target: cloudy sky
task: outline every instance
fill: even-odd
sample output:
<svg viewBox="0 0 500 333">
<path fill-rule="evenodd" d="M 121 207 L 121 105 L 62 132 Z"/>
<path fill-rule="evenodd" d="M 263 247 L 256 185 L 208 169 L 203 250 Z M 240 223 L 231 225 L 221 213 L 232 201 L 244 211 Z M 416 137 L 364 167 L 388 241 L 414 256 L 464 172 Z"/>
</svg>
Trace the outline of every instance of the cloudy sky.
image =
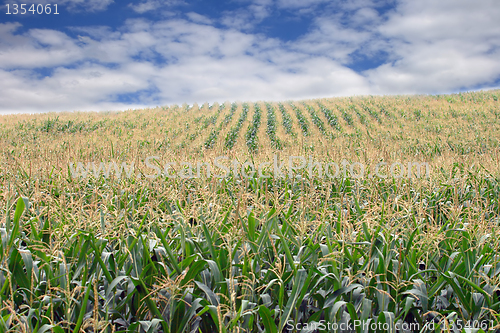
<svg viewBox="0 0 500 333">
<path fill-rule="evenodd" d="M 0 113 L 75 110 L 120 110 L 145 106 L 232 101 L 280 100 L 372 94 L 445 93 L 500 87 L 500 2 L 496 0 L 399 0 L 395 1 L 361 0 L 346 1 L 316 0 L 115 0 L 24 0 L 26 14 L 21 14 L 20 1 L 0 0 Z M 29 9 L 41 8 L 39 4 L 49 4 L 54 13 L 56 3 L 59 14 L 33 14 Z"/>
</svg>

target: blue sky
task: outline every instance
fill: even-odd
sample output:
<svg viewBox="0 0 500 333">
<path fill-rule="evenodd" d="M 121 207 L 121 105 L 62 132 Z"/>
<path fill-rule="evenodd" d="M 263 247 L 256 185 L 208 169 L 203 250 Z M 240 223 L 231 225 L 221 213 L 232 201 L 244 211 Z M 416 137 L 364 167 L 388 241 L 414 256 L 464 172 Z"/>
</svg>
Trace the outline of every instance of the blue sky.
<svg viewBox="0 0 500 333">
<path fill-rule="evenodd" d="M 281 100 L 373 94 L 437 94 L 500 87 L 500 3 L 496 0 L 418 0 L 382 1 L 372 0 L 336 1 L 314 0 L 238 0 L 218 1 L 148 0 L 126 1 L 100 0 L 25 0 L 26 8 L 34 4 L 58 4 L 59 15 L 6 14 L 8 4 L 11 12 L 20 1 L 0 0 L 0 113 L 88 110 L 117 110 L 175 104 L 234 101 Z"/>
</svg>

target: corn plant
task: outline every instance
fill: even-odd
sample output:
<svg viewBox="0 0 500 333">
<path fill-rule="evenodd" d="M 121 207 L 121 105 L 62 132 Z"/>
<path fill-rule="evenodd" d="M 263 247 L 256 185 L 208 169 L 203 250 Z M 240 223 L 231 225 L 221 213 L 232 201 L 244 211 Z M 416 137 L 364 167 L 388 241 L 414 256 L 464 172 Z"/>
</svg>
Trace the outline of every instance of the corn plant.
<svg viewBox="0 0 500 333">
<path fill-rule="evenodd" d="M 330 126 L 334 129 L 341 131 L 341 128 L 338 122 L 338 118 L 337 117 L 331 110 L 327 108 L 322 104 L 318 102 L 318 105 L 325 116 Z"/>
<path fill-rule="evenodd" d="M 10 307 L 3 312 L 1 326 L 4 330 L 18 330 L 24 327 L 31 331 L 98 331 L 204 332 L 242 330 L 293 331 L 295 327 L 323 319 L 331 324 L 344 321 L 385 322 L 392 327 L 403 324 L 424 327 L 433 321 L 440 328 L 450 321 L 480 321 L 490 328 L 498 324 L 498 318 L 492 315 L 500 310 L 500 304 L 497 280 L 500 275 L 497 234 L 478 236 L 461 221 L 442 217 L 438 222 L 438 232 L 444 236 L 435 248 L 428 243 L 430 221 L 401 220 L 401 224 L 387 222 L 383 209 L 378 212 L 375 224 L 369 226 L 364 217 L 372 208 L 363 199 L 371 195 L 363 184 L 350 179 L 343 179 L 331 184 L 336 190 L 321 193 L 332 200 L 333 215 L 309 231 L 301 231 L 302 222 L 316 220 L 315 212 L 299 211 L 299 200 L 283 211 L 274 205 L 265 210 L 241 212 L 240 203 L 232 202 L 222 214 L 223 219 L 217 224 L 205 224 L 207 212 L 200 212 L 196 219 L 185 216 L 186 205 L 178 200 L 163 202 L 162 209 L 173 217 L 168 225 L 153 223 L 145 213 L 132 233 L 111 237 L 98 236 L 94 231 L 79 230 L 70 237 L 57 238 L 49 232 L 58 228 L 48 219 L 38 218 L 26 210 L 31 204 L 26 198 L 17 200 L 12 221 L 9 213 L 2 234 L 2 302 Z M 474 191 L 459 193 L 445 187 L 441 190 L 421 194 L 408 192 L 400 200 L 425 200 L 429 211 L 457 195 L 462 200 L 477 195 Z M 483 182 L 470 177 L 470 182 L 488 189 L 480 195 L 485 199 L 500 193 L 498 181 Z M 302 192 L 304 187 L 285 179 L 279 185 L 291 198 L 308 194 Z M 269 179 L 255 178 L 249 182 L 247 191 L 256 192 L 273 184 Z M 382 197 L 397 189 L 389 182 L 380 182 L 378 191 Z M 133 198 L 136 206 L 145 205 L 152 194 L 137 193 Z M 219 187 L 220 195 L 230 194 L 237 182 L 230 179 L 225 187 Z M 346 234 L 345 215 L 356 228 Z M 324 185 L 306 177 L 306 182 L 320 190 Z M 105 214 L 100 214 L 101 231 L 106 229 Z M 55 242 L 60 250 L 54 253 L 48 252 Z M 240 230 L 239 235 L 233 235 L 235 227 Z M 500 213 L 498 203 L 493 212 Z"/>
<path fill-rule="evenodd" d="M 235 103 L 233 103 L 230 112 L 219 125 L 218 127 L 210 132 L 209 136 L 205 142 L 204 145 L 205 148 L 212 148 L 216 141 L 219 133 L 224 125 L 228 123 L 232 118 L 236 110 L 237 106 Z M 211 123 L 211 124 L 215 124 L 220 114 L 225 108 L 225 104 L 224 103 L 219 106 L 219 107 L 216 115 L 213 115 L 213 116 L 209 118 L 209 124 L 206 125 L 205 128 Z"/>
<path fill-rule="evenodd" d="M 231 107 L 229 114 L 227 114 L 221 124 L 223 125 L 218 125 L 221 127 L 228 124 L 232 119 L 237 109 L 237 104 L 232 102 Z M 224 102 L 221 106 L 221 107 L 225 107 L 225 106 Z"/>
<path fill-rule="evenodd" d="M 315 324 L 359 324 L 347 332 L 498 332 L 500 303 L 500 151 L 497 91 L 439 96 L 415 96 L 337 98 L 334 103 L 350 128 L 324 151 L 309 149 L 309 161 L 322 161 L 324 165 L 268 178 L 257 173 L 245 176 L 232 170 L 224 177 L 203 175 L 186 179 L 163 174 L 153 180 L 146 176 L 154 169 L 145 166 L 146 156 L 165 156 L 170 161 L 206 161 L 225 154 L 241 165 L 246 162 L 267 162 L 266 176 L 287 163 L 287 156 L 304 154 L 302 145 L 288 145 L 278 152 L 272 144 L 273 137 L 282 142 L 293 133 L 293 123 L 282 103 L 278 104 L 286 134 L 279 138 L 274 109 L 267 104 L 267 135 L 258 138 L 259 150 L 249 156 L 245 140 L 236 140 L 249 111 L 246 103 L 239 118 L 230 153 L 225 145 L 213 145 L 222 129 L 228 127 L 238 107 L 234 103 L 225 118 L 213 124 L 213 113 L 189 112 L 177 106 L 114 113 L 11 115 L 0 119 L 0 332 L 330 332 L 336 329 L 318 328 Z M 136 161 L 137 167 L 131 177 L 89 172 L 83 177 L 74 176 L 68 162 L 107 161 Z M 374 164 L 380 161 L 402 165 L 418 160 L 430 163 L 430 177 L 417 177 L 419 172 L 411 168 L 398 176 L 389 174 L 390 166 L 381 171 L 386 177 L 374 176 Z M 340 160 L 366 163 L 366 177 L 353 177 L 346 167 L 335 176 L 327 175 L 324 166 Z M 368 131 L 355 129 L 356 107 L 367 123 L 375 117 L 362 107 L 367 104 L 382 121 Z M 214 133 L 210 150 L 200 150 L 185 131 L 196 129 L 208 138 Z M 319 131 L 309 131 L 308 144 L 319 146 Z M 320 106 L 332 100 L 314 101 L 332 127 L 331 119 Z M 257 109 L 249 128 L 255 129 L 262 112 Z M 164 172 L 161 159 L 152 163 Z"/>
<path fill-rule="evenodd" d="M 381 123 L 382 122 L 380 117 L 378 113 L 372 108 L 365 104 L 362 104 L 362 108 L 367 112 L 379 123 Z"/>
<path fill-rule="evenodd" d="M 295 136 L 296 136 L 296 133 L 294 133 L 293 128 L 293 122 L 292 118 L 282 103 L 279 103 L 278 106 L 280 111 L 282 115 L 283 123 L 283 127 L 285 128 L 285 132 L 290 135 Z"/>
<path fill-rule="evenodd" d="M 238 120 L 236 125 L 230 129 L 230 130 L 226 137 L 225 142 L 225 147 L 228 149 L 232 149 L 235 144 L 240 130 L 244 122 L 247 118 L 249 108 L 247 103 L 244 103 L 242 107 L 242 112 L 239 119 Z"/>
<path fill-rule="evenodd" d="M 363 113 L 361 113 L 359 109 L 353 104 L 351 104 L 350 106 L 349 104 L 349 109 L 351 109 L 358 117 L 361 123 L 361 124 L 366 125 L 368 124 L 366 117 Z"/>
<path fill-rule="evenodd" d="M 282 144 L 280 139 L 276 136 L 277 122 L 276 118 L 275 109 L 271 104 L 267 103 L 266 102 L 267 116 L 267 127 L 266 131 L 268 135 L 271 142 L 272 147 L 276 149 L 282 149 Z"/>
<path fill-rule="evenodd" d="M 247 146 L 250 152 L 254 153 L 257 152 L 258 148 L 258 143 L 257 132 L 261 122 L 261 117 L 262 111 L 260 107 L 256 102 L 254 105 L 254 113 L 253 117 L 252 122 L 249 126 L 245 136 L 246 140 Z"/>
<path fill-rule="evenodd" d="M 203 130 L 207 128 L 216 124 L 219 117 L 222 111 L 223 109 L 224 111 L 225 105 L 223 104 L 221 104 L 218 109 L 216 113 L 214 115 L 207 117 L 203 120 L 203 125 L 201 126 L 201 130 Z M 209 111 L 212 111 L 214 105 L 213 104 L 208 107 Z"/>
<path fill-rule="evenodd" d="M 380 113 L 385 115 L 387 118 L 391 119 L 395 118 L 394 117 L 387 109 L 385 105 L 381 104 L 378 105 L 378 106 L 380 110 Z"/>
<path fill-rule="evenodd" d="M 349 126 L 354 126 L 354 120 L 352 119 L 352 115 L 345 109 L 339 106 L 337 106 L 337 108 L 341 114 L 343 118 Z"/>
<path fill-rule="evenodd" d="M 307 119 L 304 115 L 300 109 L 290 102 L 290 105 L 295 112 L 300 126 L 302 130 L 304 136 L 309 136 L 309 123 Z"/>
<path fill-rule="evenodd" d="M 324 123 L 312 106 L 310 106 L 304 103 L 303 105 L 308 111 L 310 115 L 313 122 L 316 126 L 322 135 L 329 136 L 327 137 L 333 138 L 333 137 L 331 132 L 327 132 Z"/>
</svg>

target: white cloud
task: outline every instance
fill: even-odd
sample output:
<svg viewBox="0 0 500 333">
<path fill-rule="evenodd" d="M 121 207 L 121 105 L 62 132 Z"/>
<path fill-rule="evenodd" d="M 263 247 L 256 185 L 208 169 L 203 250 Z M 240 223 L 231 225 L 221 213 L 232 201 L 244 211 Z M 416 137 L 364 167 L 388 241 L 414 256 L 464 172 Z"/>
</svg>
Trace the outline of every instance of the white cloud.
<svg viewBox="0 0 500 333">
<path fill-rule="evenodd" d="M 66 65 L 82 59 L 84 55 L 80 53 L 80 48 L 76 46 L 75 41 L 62 32 L 51 30 L 32 29 L 27 33 L 23 35 L 14 34 L 20 24 L 10 24 L 0 25 L 0 37 L 1 35 L 0 44 L 2 51 L 0 51 L 0 67 L 10 69 L 21 67 L 26 68 L 49 67 L 60 65 Z"/>
<path fill-rule="evenodd" d="M 223 14 L 220 20 L 223 25 L 232 28 L 245 31 L 251 31 L 260 23 L 264 20 L 270 18 L 274 15 L 286 10 L 288 14 L 294 16 L 311 15 L 315 15 L 319 14 L 315 10 L 318 5 L 331 3 L 329 0 L 241 0 L 239 1 L 245 5 L 236 10 L 226 11 Z"/>
<path fill-rule="evenodd" d="M 378 28 L 381 35 L 390 41 L 389 53 L 391 62 L 383 65 L 366 73 L 375 91 L 398 93 L 422 93 L 451 92 L 463 88 L 479 85 L 488 85 L 499 79 L 500 73 L 500 7 L 495 0 L 485 0 L 476 2 L 448 0 L 437 2 L 430 0 L 422 1 L 403 1 L 385 23 Z"/>
<path fill-rule="evenodd" d="M 194 12 L 190 12 L 185 15 L 191 20 L 191 21 L 197 23 L 210 25 L 214 22 L 209 18 L 203 15 Z"/>
<path fill-rule="evenodd" d="M 329 2 L 320 10 L 312 10 L 316 15 L 313 19 L 310 29 L 294 41 L 289 42 L 289 48 L 313 55 L 322 55 L 334 59 L 347 66 L 357 61 L 361 54 L 367 57 L 374 57 L 387 48 L 387 41 L 377 30 L 385 19 L 384 15 L 379 13 L 377 9 L 385 3 L 374 0 L 355 0 L 351 1 Z M 313 4 L 305 10 L 309 10 L 319 3 L 319 0 L 312 0 L 304 2 Z M 287 0 L 286 4 L 293 5 L 293 1 Z"/>
<path fill-rule="evenodd" d="M 500 7 L 497 0 L 482 0 L 477 2 L 464 0 L 444 0 L 437 2 L 431 0 L 411 1 L 406 0 L 401 2 L 397 9 L 389 19 L 380 29 L 386 36 L 397 37 L 410 41 L 430 41 L 438 39 L 443 39 L 456 38 L 461 40 L 465 39 L 478 38 L 482 40 L 493 38 L 497 40 L 500 38 L 500 22 L 498 18 L 500 14 Z"/>
<path fill-rule="evenodd" d="M 125 68 L 121 71 L 112 70 L 102 66 L 87 64 L 77 69 L 58 68 L 51 77 L 37 78 L 28 70 L 10 71 L 0 70 L 0 88 L 2 92 L 0 96 L 0 103 L 2 107 L 2 112 L 33 112 L 71 110 L 99 110 L 127 108 L 124 103 L 112 103 L 108 97 L 126 93 L 131 93 L 148 88 L 148 81 L 135 74 L 148 70 L 148 68 Z"/>
<path fill-rule="evenodd" d="M 379 23 L 381 19 L 378 12 L 375 9 L 371 8 L 365 7 L 357 10 L 350 20 L 350 23 L 354 25 L 356 27 L 361 27 L 372 26 Z"/>
<path fill-rule="evenodd" d="M 328 56 L 341 62 L 346 63 L 350 61 L 349 55 L 358 49 L 372 37 L 372 33 L 344 26 L 340 23 L 341 19 L 340 17 L 334 15 L 327 17 L 318 18 L 315 23 L 315 28 L 309 33 L 303 36 L 296 41 L 290 43 L 292 48 L 299 50 L 305 53 Z"/>
<path fill-rule="evenodd" d="M 123 108 L 123 103 L 110 103 L 121 94 L 134 93 L 146 90 L 158 90 L 146 103 L 161 104 L 223 100 L 308 98 L 335 94 L 339 95 L 368 90 L 363 77 L 326 57 L 314 57 L 295 51 L 287 51 L 279 40 L 232 30 L 225 30 L 178 19 L 155 24 L 144 21 L 129 21 L 125 30 L 120 33 L 115 32 L 106 38 L 102 27 L 89 30 L 91 34 L 74 40 L 62 33 L 50 30 L 31 30 L 22 35 L 13 35 L 13 28 L 0 25 L 0 30 L 11 39 L 23 39 L 11 45 L 8 57 L 0 58 L 0 81 L 0 102 L 3 111 L 40 111 L 82 109 L 99 110 L 113 108 Z M 32 69 L 34 59 L 45 59 L 45 64 L 55 67 L 49 77 L 41 77 Z M 160 56 L 168 61 L 163 65 L 156 64 L 150 58 Z M 28 61 L 12 62 L 29 53 L 33 57 Z M 62 44 L 69 53 L 56 56 Z M 76 64 L 69 61 L 79 54 Z M 35 45 L 25 51 L 25 44 Z M 35 47 L 43 43 L 45 48 Z"/>
<path fill-rule="evenodd" d="M 256 25 L 260 23 L 271 15 L 273 2 L 272 0 L 252 0 L 246 7 L 242 7 L 236 10 L 228 11 L 223 12 L 223 14 L 220 20 L 222 24 L 228 27 L 236 29 L 245 31 L 252 30 Z"/>
<path fill-rule="evenodd" d="M 161 2 L 157 0 L 147 0 L 149 1 L 142 2 L 138 4 L 129 4 L 129 5 L 132 9 L 138 13 L 142 14 L 149 11 L 155 10 L 161 7 Z"/>
<path fill-rule="evenodd" d="M 338 11 L 329 7 L 314 19 L 309 31 L 296 40 L 288 42 L 251 32 L 256 23 L 271 12 L 278 3 L 267 0 L 258 0 L 245 7 L 253 9 L 235 16 L 228 29 L 216 28 L 209 18 L 193 12 L 186 13 L 187 19 L 172 18 L 154 23 L 146 20 L 129 20 L 117 30 L 102 26 L 72 28 L 78 37 L 74 38 L 62 32 L 46 29 L 31 29 L 19 35 L 19 24 L 0 24 L 0 111 L 36 111 L 125 109 L 143 104 L 155 105 L 233 100 L 280 100 L 360 94 L 414 93 L 442 93 L 470 87 L 492 85 L 500 78 L 500 25 L 495 18 L 500 17 L 500 7 L 486 0 L 473 6 L 464 0 L 435 3 L 430 0 L 400 2 L 396 9 L 381 15 L 376 9 L 381 5 L 368 0 L 336 3 Z M 372 56 L 382 52 L 387 54 L 386 62 L 376 68 L 357 73 L 349 68 L 356 61 L 355 56 Z M 120 95 L 136 95 L 139 101 L 132 106 L 122 102 Z M 291 0 L 286 4 L 293 7 L 295 3 Z M 222 17 L 228 19 L 229 12 Z"/>
</svg>

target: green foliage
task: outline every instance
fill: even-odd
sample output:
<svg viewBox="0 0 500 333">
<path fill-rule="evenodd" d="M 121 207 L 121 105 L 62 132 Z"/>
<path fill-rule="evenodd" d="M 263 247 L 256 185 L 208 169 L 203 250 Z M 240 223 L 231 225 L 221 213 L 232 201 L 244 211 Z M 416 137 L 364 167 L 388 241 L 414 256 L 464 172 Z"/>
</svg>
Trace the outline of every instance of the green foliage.
<svg viewBox="0 0 500 333">
<path fill-rule="evenodd" d="M 296 136 L 296 133 L 294 133 L 293 128 L 293 122 L 292 118 L 282 103 L 279 103 L 278 106 L 282 116 L 283 127 L 284 127 L 286 133 L 293 136 Z"/>
<path fill-rule="evenodd" d="M 339 106 L 337 106 L 338 109 L 341 113 L 343 118 L 349 126 L 354 126 L 354 122 L 352 118 L 352 116 L 348 111 L 344 109 Z"/>
<path fill-rule="evenodd" d="M 498 180 L 483 180 L 471 175 L 467 181 L 482 191 L 459 191 L 451 186 L 428 192 L 399 191 L 393 181 L 381 182 L 371 190 L 351 179 L 342 179 L 331 183 L 329 191 L 321 191 L 322 183 L 305 179 L 325 196 L 322 202 L 330 201 L 335 213 L 305 231 L 300 225 L 318 220 L 317 211 L 300 208 L 301 195 L 309 195 L 309 190 L 289 179 L 278 181 L 256 178 L 249 183 L 248 193 L 258 193 L 263 189 L 276 187 L 287 194 L 266 210 L 241 214 L 239 203 L 234 202 L 218 215 L 224 218 L 216 224 L 205 224 L 207 211 L 201 211 L 195 222 L 184 215 L 185 203 L 164 201 L 161 210 L 175 218 L 167 225 L 154 223 L 146 213 L 127 234 L 100 236 L 97 232 L 82 230 L 63 238 L 49 232 L 58 228 L 57 222 L 37 217 L 27 199 L 19 198 L 1 234 L 0 259 L 2 263 L 0 300 L 9 307 L 2 310 L 1 330 L 19 331 L 22 325 L 30 332 L 96 330 L 106 332 L 199 332 L 227 332 L 235 330 L 280 332 L 290 330 L 291 325 L 302 325 L 323 319 L 329 323 L 338 323 L 348 317 L 365 322 L 385 322 L 391 325 L 423 325 L 433 320 L 443 327 L 445 318 L 454 322 L 477 320 L 491 327 L 499 323 L 495 315 L 500 309 L 499 289 L 496 282 L 500 276 L 498 235 L 482 233 L 465 223 L 475 210 L 464 210 L 460 219 L 450 218 L 442 206 L 448 201 L 497 203 L 488 209 L 499 216 L 498 195 L 500 191 Z M 411 219 L 389 222 L 384 209 L 373 216 L 373 203 L 365 202 L 373 190 L 395 210 L 404 209 L 389 199 L 397 192 L 400 200 L 418 202 L 431 215 L 424 220 Z M 134 207 L 147 205 L 153 194 L 142 193 L 132 198 Z M 435 247 L 429 243 L 430 217 L 435 222 L 439 236 Z M 231 178 L 225 186 L 217 189 L 222 196 L 228 195 L 237 183 Z M 371 225 L 366 222 L 367 213 L 376 218 Z M 105 215 L 101 213 L 101 230 L 106 228 Z M 288 208 L 280 210 L 285 202 L 291 203 Z M 49 251 L 56 243 L 59 251 Z"/>
<path fill-rule="evenodd" d="M 271 104 L 267 103 L 266 102 L 267 116 L 267 129 L 266 131 L 268 135 L 271 142 L 271 146 L 276 149 L 282 149 L 282 144 L 280 139 L 276 136 L 276 132 L 278 124 L 276 118 L 275 110 L 273 106 Z"/>
<path fill-rule="evenodd" d="M 304 106 L 308 111 L 314 124 L 315 124 L 322 135 L 328 135 L 324 123 L 318 115 L 314 109 L 314 108 L 304 103 Z"/>
<path fill-rule="evenodd" d="M 318 102 L 318 105 L 325 116 L 329 124 L 332 128 L 337 130 L 340 131 L 341 129 L 340 125 L 339 125 L 337 116 L 329 109 L 327 108 L 322 104 Z"/>
<path fill-rule="evenodd" d="M 236 103 L 232 103 L 230 111 L 231 112 L 227 115 L 226 115 L 223 121 L 220 126 L 221 127 L 227 125 L 232 119 L 237 109 L 237 105 Z M 220 105 L 223 106 L 224 104 Z"/>
<path fill-rule="evenodd" d="M 242 107 L 242 112 L 238 121 L 235 126 L 231 128 L 225 139 L 225 147 L 228 149 L 232 149 L 233 147 L 236 143 L 240 129 L 247 118 L 249 110 L 248 104 L 244 103 Z"/>
<path fill-rule="evenodd" d="M 372 107 L 369 106 L 365 104 L 362 104 L 362 108 L 372 116 L 378 123 L 382 123 L 381 119 L 379 115 L 376 110 Z"/>
<path fill-rule="evenodd" d="M 219 125 L 217 128 L 212 130 L 204 144 L 204 147 L 208 149 L 213 148 L 214 145 L 217 139 L 218 135 L 221 130 L 223 126 L 230 122 L 236 110 L 237 106 L 235 103 L 233 103 L 229 114 L 227 114 L 223 121 Z M 219 106 L 217 113 L 207 119 L 208 121 L 204 126 L 205 129 L 207 127 L 211 124 L 215 124 L 220 114 L 225 107 L 224 103 Z"/>
<path fill-rule="evenodd" d="M 307 119 L 304 115 L 300 109 L 291 103 L 290 104 L 290 105 L 295 112 L 296 114 L 299 125 L 302 130 L 304 136 L 309 136 L 309 123 Z"/>
<path fill-rule="evenodd" d="M 368 124 L 368 122 L 365 115 L 362 113 L 360 111 L 354 104 L 350 104 L 352 105 L 349 105 L 349 109 L 350 109 L 357 115 L 359 119 L 361 124 L 366 125 Z"/>
<path fill-rule="evenodd" d="M 379 103 L 380 113 L 385 115 L 388 118 L 393 119 L 394 117 L 387 109 L 385 105 L 381 104 L 380 105 Z"/>
<path fill-rule="evenodd" d="M 262 111 L 260 107 L 256 102 L 254 105 L 254 115 L 251 123 L 249 126 L 245 136 L 246 142 L 248 148 L 251 153 L 256 153 L 258 149 L 258 141 L 257 134 L 261 121 L 261 117 Z"/>
<path fill-rule="evenodd" d="M 356 97 L 335 100 L 335 114 L 322 104 L 290 106 L 266 104 L 267 118 L 266 135 L 257 137 L 263 115 L 258 104 L 242 142 L 236 142 L 250 110 L 246 103 L 232 128 L 238 105 L 192 108 L 186 105 L 140 112 L 89 115 L 69 114 L 5 117 L 0 124 L 0 154 L 0 332 L 280 332 L 309 331 L 305 324 L 352 322 L 387 324 L 393 332 L 403 324 L 412 325 L 415 332 L 462 332 L 446 327 L 474 320 L 493 333 L 500 323 L 500 183 L 498 163 L 498 113 L 497 91 L 435 96 Z M 224 154 L 240 162 L 270 162 L 264 173 L 270 176 L 276 164 L 287 163 L 287 155 L 277 151 L 286 140 L 298 143 L 285 146 L 287 154 L 310 154 L 309 161 L 339 162 L 338 157 L 367 163 L 365 178 L 353 179 L 341 169 L 337 178 L 310 176 L 306 167 L 294 177 L 285 172 L 282 177 L 267 179 L 256 174 L 247 178 L 234 172 L 225 178 L 174 179 L 144 179 L 147 170 L 137 169 L 137 178 L 98 177 L 72 178 L 66 161 L 144 161 L 144 157 L 158 155 L 193 162 Z M 407 163 L 409 159 L 431 163 L 431 178 L 371 178 L 373 164 L 379 161 Z M 308 116 L 319 132 L 340 138 L 329 146 L 309 129 Z M 191 141 L 204 134 L 206 151 Z M 217 142 L 222 130 L 228 133 L 225 142 Z M 294 133 L 292 115 L 297 121 L 300 133 Z M 285 137 L 279 137 L 279 126 L 283 126 Z M 349 127 L 339 128 L 341 117 Z M 356 332 L 377 332 L 357 327 Z M 423 327 L 433 322 L 435 330 Z M 299 135 L 309 136 L 304 140 L 296 140 Z"/>
<path fill-rule="evenodd" d="M 72 120 L 64 121 L 59 120 L 59 116 L 53 118 L 49 118 L 41 122 L 41 124 L 35 121 L 29 121 L 20 122 L 17 127 L 17 130 L 23 132 L 33 132 L 38 131 L 38 132 L 55 134 L 62 133 L 70 133 L 93 132 L 99 130 L 99 129 L 108 127 L 112 125 L 109 121 L 105 120 L 101 120 L 96 122 L 88 121 L 76 121 Z"/>
</svg>

